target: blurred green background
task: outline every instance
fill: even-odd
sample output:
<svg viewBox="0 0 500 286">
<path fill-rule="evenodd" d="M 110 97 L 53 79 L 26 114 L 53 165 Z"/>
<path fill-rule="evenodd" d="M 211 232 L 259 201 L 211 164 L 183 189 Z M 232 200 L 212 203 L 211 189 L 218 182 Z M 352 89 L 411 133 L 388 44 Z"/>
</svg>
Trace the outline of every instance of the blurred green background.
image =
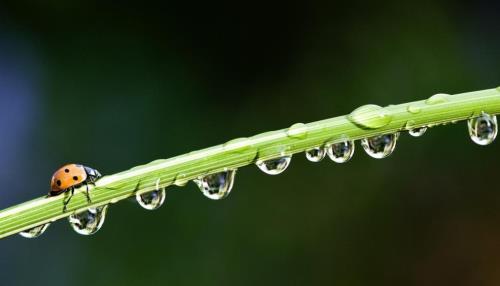
<svg viewBox="0 0 500 286">
<path fill-rule="evenodd" d="M 365 103 L 384 105 L 422 99 L 439 92 L 456 93 L 499 86 L 500 47 L 498 6 L 487 1 L 355 2 L 309 1 L 280 4 L 267 2 L 195 3 L 170 3 L 67 1 L 1 1 L 0 14 L 0 209 L 47 193 L 52 172 L 66 162 L 79 162 L 96 168 L 106 175 L 160 158 L 166 158 L 257 133 L 344 114 Z M 165 205 L 155 212 L 146 211 L 130 200 L 111 206 L 104 226 L 95 236 L 83 237 L 73 232 L 65 219 L 52 224 L 42 237 L 30 241 L 15 235 L 0 241 L 0 285 L 452 285 L 498 285 L 500 281 L 500 194 L 494 180 L 498 173 L 499 143 L 484 147 L 473 144 L 463 123 L 430 129 L 421 139 L 402 135 L 393 156 L 380 161 L 368 157 L 358 145 L 353 159 L 343 166 L 327 160 L 313 165 L 298 153 L 285 173 L 269 177 L 253 166 L 240 169 L 232 194 L 225 201 L 208 201 L 193 184 L 169 188 Z"/>
</svg>

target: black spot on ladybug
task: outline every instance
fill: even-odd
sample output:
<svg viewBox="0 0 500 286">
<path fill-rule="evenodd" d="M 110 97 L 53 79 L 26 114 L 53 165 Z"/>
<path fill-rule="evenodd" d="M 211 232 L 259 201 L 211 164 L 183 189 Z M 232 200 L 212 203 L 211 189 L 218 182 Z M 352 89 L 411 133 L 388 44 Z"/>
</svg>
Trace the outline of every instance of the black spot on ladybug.
<svg viewBox="0 0 500 286">
<path fill-rule="evenodd" d="M 77 181 L 78 179 L 78 177 L 77 176 L 73 176 L 73 180 Z"/>
<path fill-rule="evenodd" d="M 56 183 L 58 186 L 61 186 L 61 180 L 57 180 Z"/>
<path fill-rule="evenodd" d="M 69 173 L 70 172 L 69 169 L 65 169 L 65 171 L 64 169 L 65 173 Z"/>
</svg>

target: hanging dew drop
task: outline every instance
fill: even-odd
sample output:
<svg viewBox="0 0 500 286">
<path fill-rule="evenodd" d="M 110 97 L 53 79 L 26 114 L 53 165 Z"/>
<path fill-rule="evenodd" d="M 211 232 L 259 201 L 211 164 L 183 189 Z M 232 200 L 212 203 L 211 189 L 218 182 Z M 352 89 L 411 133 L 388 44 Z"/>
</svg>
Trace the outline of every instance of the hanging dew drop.
<svg viewBox="0 0 500 286">
<path fill-rule="evenodd" d="M 409 130 L 408 132 L 411 136 L 415 137 L 419 137 L 423 135 L 426 132 L 427 128 L 428 127 L 420 127 L 418 128 L 414 128 Z"/>
<path fill-rule="evenodd" d="M 354 154 L 355 146 L 353 141 L 344 141 L 344 142 L 332 144 L 327 145 L 326 149 L 328 155 L 331 160 L 337 163 L 344 163 L 350 160 Z"/>
<path fill-rule="evenodd" d="M 365 105 L 358 108 L 351 112 L 348 119 L 355 124 L 364 128 L 368 128 L 372 129 L 379 128 L 385 126 L 391 122 L 392 117 L 386 110 L 386 109 L 377 105 L 369 104 L 370 105 Z"/>
<path fill-rule="evenodd" d="M 325 149 L 321 147 L 316 147 L 305 151 L 306 157 L 307 159 L 312 162 L 319 162 L 325 157 L 326 153 Z"/>
<path fill-rule="evenodd" d="M 479 145 L 487 145 L 492 143 L 495 139 L 497 135 L 498 131 L 497 119 L 494 115 L 492 116 L 483 112 L 479 117 L 473 118 L 468 120 L 468 128 L 470 137 L 472 141 Z"/>
<path fill-rule="evenodd" d="M 74 230 L 76 232 L 83 235 L 91 235 L 97 232 L 102 226 L 104 222 L 106 215 L 108 206 L 107 205 L 103 206 L 94 208 L 90 208 L 85 211 L 76 214 L 72 214 L 68 219 L 70 224 Z"/>
<path fill-rule="evenodd" d="M 264 161 L 260 160 L 256 162 L 256 164 L 260 170 L 261 170 L 265 173 L 271 175 L 276 175 L 280 174 L 287 169 L 291 161 L 292 155 L 287 155 L 289 156 L 283 156 L 279 158 L 272 159 Z"/>
<path fill-rule="evenodd" d="M 229 170 L 222 172 L 218 173 L 204 176 L 197 179 L 193 180 L 198 186 L 204 195 L 208 198 L 214 200 L 219 200 L 224 198 L 228 196 L 232 189 L 236 172 L 236 170 Z"/>
<path fill-rule="evenodd" d="M 148 210 L 155 210 L 162 206 L 165 200 L 166 195 L 166 191 L 165 188 L 160 188 L 160 189 L 140 194 L 136 194 L 136 200 L 141 207 Z"/>
<path fill-rule="evenodd" d="M 399 133 L 392 134 L 388 134 L 366 138 L 361 140 L 361 144 L 366 153 L 370 156 L 377 159 L 381 159 L 391 155 L 395 148 L 397 140 L 399 136 Z"/>
<path fill-rule="evenodd" d="M 156 190 L 144 193 L 141 193 L 137 192 L 136 195 L 136 200 L 139 204 L 141 206 L 145 209 L 149 210 L 153 210 L 157 209 L 162 206 L 165 200 L 166 195 L 166 191 L 165 188 L 161 188 L 160 185 L 160 179 L 156 179 Z"/>
<path fill-rule="evenodd" d="M 19 233 L 22 237 L 29 238 L 34 238 L 38 237 L 44 233 L 49 226 L 50 224 L 51 223 L 47 223 L 42 225 L 34 227 L 30 229 L 23 231 Z"/>
</svg>

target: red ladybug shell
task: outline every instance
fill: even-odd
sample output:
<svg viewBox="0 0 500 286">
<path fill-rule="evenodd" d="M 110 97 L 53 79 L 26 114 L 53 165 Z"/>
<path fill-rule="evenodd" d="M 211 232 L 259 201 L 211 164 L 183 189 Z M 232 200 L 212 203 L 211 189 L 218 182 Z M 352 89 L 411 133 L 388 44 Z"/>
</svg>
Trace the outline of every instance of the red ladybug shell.
<svg viewBox="0 0 500 286">
<path fill-rule="evenodd" d="M 87 180 L 87 174 L 84 166 L 75 164 L 67 164 L 56 171 L 53 175 L 51 181 L 51 190 L 50 194 L 57 194 L 61 193 L 74 186 L 81 184 Z"/>
</svg>

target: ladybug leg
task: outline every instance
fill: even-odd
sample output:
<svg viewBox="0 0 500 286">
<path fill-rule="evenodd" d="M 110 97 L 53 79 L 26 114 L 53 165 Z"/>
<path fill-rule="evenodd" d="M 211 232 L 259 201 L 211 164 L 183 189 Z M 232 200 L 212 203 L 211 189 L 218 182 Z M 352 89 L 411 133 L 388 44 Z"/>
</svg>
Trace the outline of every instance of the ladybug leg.
<svg viewBox="0 0 500 286">
<path fill-rule="evenodd" d="M 74 187 L 71 187 L 70 190 L 70 194 L 69 196 L 64 202 L 63 212 L 66 212 L 67 210 L 67 206 L 69 203 L 74 194 Z"/>
<path fill-rule="evenodd" d="M 85 183 L 86 188 L 86 192 L 85 194 L 87 199 L 87 203 L 91 203 L 91 199 L 90 196 L 88 183 Z"/>
</svg>

